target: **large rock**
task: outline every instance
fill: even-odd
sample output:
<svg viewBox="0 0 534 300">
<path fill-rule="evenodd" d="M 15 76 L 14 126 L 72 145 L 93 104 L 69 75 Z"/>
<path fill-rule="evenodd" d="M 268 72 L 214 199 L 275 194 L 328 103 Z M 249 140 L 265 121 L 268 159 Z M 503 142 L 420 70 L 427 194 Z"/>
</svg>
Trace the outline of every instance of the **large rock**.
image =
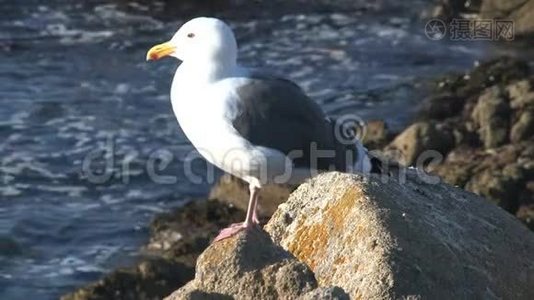
<svg viewBox="0 0 534 300">
<path fill-rule="evenodd" d="M 406 182 L 390 179 L 386 181 L 382 178 L 367 178 L 353 174 L 329 173 L 321 175 L 300 186 L 276 212 L 266 227 L 274 241 L 292 253 L 311 268 L 320 286 L 340 286 L 354 299 L 394 299 L 409 298 L 436 299 L 534 299 L 534 235 L 513 216 L 473 194 L 444 184 L 428 184 L 419 179 L 414 170 L 408 170 Z"/>
<path fill-rule="evenodd" d="M 190 299 L 203 299 L 211 297 L 217 299 L 294 299 L 314 290 L 318 286 L 313 274 L 306 265 L 298 261 L 289 253 L 273 243 L 267 233 L 259 229 L 243 231 L 232 237 L 213 244 L 200 256 L 197 263 L 195 279 L 168 297 L 167 300 Z"/>
</svg>

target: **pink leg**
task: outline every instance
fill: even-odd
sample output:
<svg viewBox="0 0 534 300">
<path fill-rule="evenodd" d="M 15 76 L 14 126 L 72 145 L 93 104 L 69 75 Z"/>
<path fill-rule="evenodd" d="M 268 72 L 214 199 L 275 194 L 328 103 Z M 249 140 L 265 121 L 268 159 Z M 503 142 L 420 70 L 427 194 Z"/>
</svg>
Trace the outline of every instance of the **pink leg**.
<svg viewBox="0 0 534 300">
<path fill-rule="evenodd" d="M 234 235 L 243 230 L 246 230 L 251 228 L 258 223 L 256 209 L 258 197 L 260 189 L 258 187 L 250 186 L 250 196 L 249 201 L 246 218 L 243 223 L 237 223 L 233 224 L 226 228 L 220 231 L 218 235 L 213 242 L 216 242 L 230 237 Z"/>
<path fill-rule="evenodd" d="M 254 224 L 260 224 L 258 210 L 257 208 L 258 200 L 256 200 L 255 203 L 253 210 L 253 213 L 252 220 Z"/>
</svg>

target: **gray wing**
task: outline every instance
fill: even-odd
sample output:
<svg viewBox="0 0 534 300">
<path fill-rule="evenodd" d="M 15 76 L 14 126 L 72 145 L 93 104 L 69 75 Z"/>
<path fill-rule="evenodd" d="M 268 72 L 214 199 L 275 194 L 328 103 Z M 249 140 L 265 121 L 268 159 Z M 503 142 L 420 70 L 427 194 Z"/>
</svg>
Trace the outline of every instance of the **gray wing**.
<svg viewBox="0 0 534 300">
<path fill-rule="evenodd" d="M 288 80 L 271 77 L 258 77 L 252 78 L 236 90 L 239 97 L 237 112 L 232 120 L 232 124 L 239 134 L 253 144 L 276 149 L 287 155 L 295 150 L 302 151 L 300 157 L 292 158 L 294 166 L 324 170 L 329 169 L 345 170 L 345 164 L 339 154 L 341 146 L 335 142 L 332 123 L 328 121 L 320 106 L 312 100 L 295 84 Z M 316 145 L 315 149 L 331 151 L 333 157 L 327 157 L 314 159 L 313 145 Z"/>
</svg>

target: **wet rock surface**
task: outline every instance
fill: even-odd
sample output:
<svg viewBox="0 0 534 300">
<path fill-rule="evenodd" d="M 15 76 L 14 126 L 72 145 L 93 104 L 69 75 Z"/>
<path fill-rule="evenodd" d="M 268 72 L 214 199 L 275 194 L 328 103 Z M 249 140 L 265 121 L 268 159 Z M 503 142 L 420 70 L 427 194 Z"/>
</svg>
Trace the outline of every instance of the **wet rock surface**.
<svg viewBox="0 0 534 300">
<path fill-rule="evenodd" d="M 101 280 L 89 286 L 80 289 L 71 294 L 61 297 L 62 300 L 103 299 L 159 299 L 186 283 L 194 274 L 194 269 L 184 264 L 162 259 L 148 259 L 134 268 L 120 269 L 113 272 Z"/>
<path fill-rule="evenodd" d="M 106 276 L 96 283 L 80 289 L 61 298 L 65 300 L 100 299 L 161 299 L 182 286 L 194 277 L 194 270 L 197 258 L 216 235 L 221 228 L 244 219 L 244 212 L 227 204 L 214 200 L 197 200 L 189 203 L 169 213 L 158 215 L 151 224 L 151 239 L 144 249 L 145 257 L 136 267 L 117 270 Z"/>
<path fill-rule="evenodd" d="M 405 180 L 391 179 L 385 183 L 378 177 L 365 177 L 353 174 L 331 173 L 320 175 L 300 186 L 276 212 L 265 227 L 274 241 L 306 263 L 314 273 L 320 286 L 331 285 L 340 287 L 354 299 L 403 299 L 411 297 L 426 299 L 459 298 L 479 298 L 528 299 L 534 296 L 534 258 L 531 254 L 534 249 L 534 235 L 510 215 L 476 195 L 445 184 L 428 184 L 421 181 L 414 170 L 409 170 Z M 519 280 L 510 281 L 512 277 Z"/>
</svg>

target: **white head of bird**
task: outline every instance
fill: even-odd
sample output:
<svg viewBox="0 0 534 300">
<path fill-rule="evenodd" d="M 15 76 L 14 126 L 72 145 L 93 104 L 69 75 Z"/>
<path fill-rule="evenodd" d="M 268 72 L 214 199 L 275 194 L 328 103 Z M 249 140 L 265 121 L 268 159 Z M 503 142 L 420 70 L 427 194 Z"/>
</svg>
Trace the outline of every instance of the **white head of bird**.
<svg viewBox="0 0 534 300">
<path fill-rule="evenodd" d="M 204 17 L 200 17 L 191 20 L 182 25 L 170 40 L 153 47 L 147 52 L 146 60 L 157 60 L 167 56 L 171 56 L 176 58 L 187 64 L 196 64 L 200 65 L 213 64 L 228 64 L 235 65 L 237 54 L 237 44 L 233 33 L 229 26 L 219 19 Z"/>
</svg>

